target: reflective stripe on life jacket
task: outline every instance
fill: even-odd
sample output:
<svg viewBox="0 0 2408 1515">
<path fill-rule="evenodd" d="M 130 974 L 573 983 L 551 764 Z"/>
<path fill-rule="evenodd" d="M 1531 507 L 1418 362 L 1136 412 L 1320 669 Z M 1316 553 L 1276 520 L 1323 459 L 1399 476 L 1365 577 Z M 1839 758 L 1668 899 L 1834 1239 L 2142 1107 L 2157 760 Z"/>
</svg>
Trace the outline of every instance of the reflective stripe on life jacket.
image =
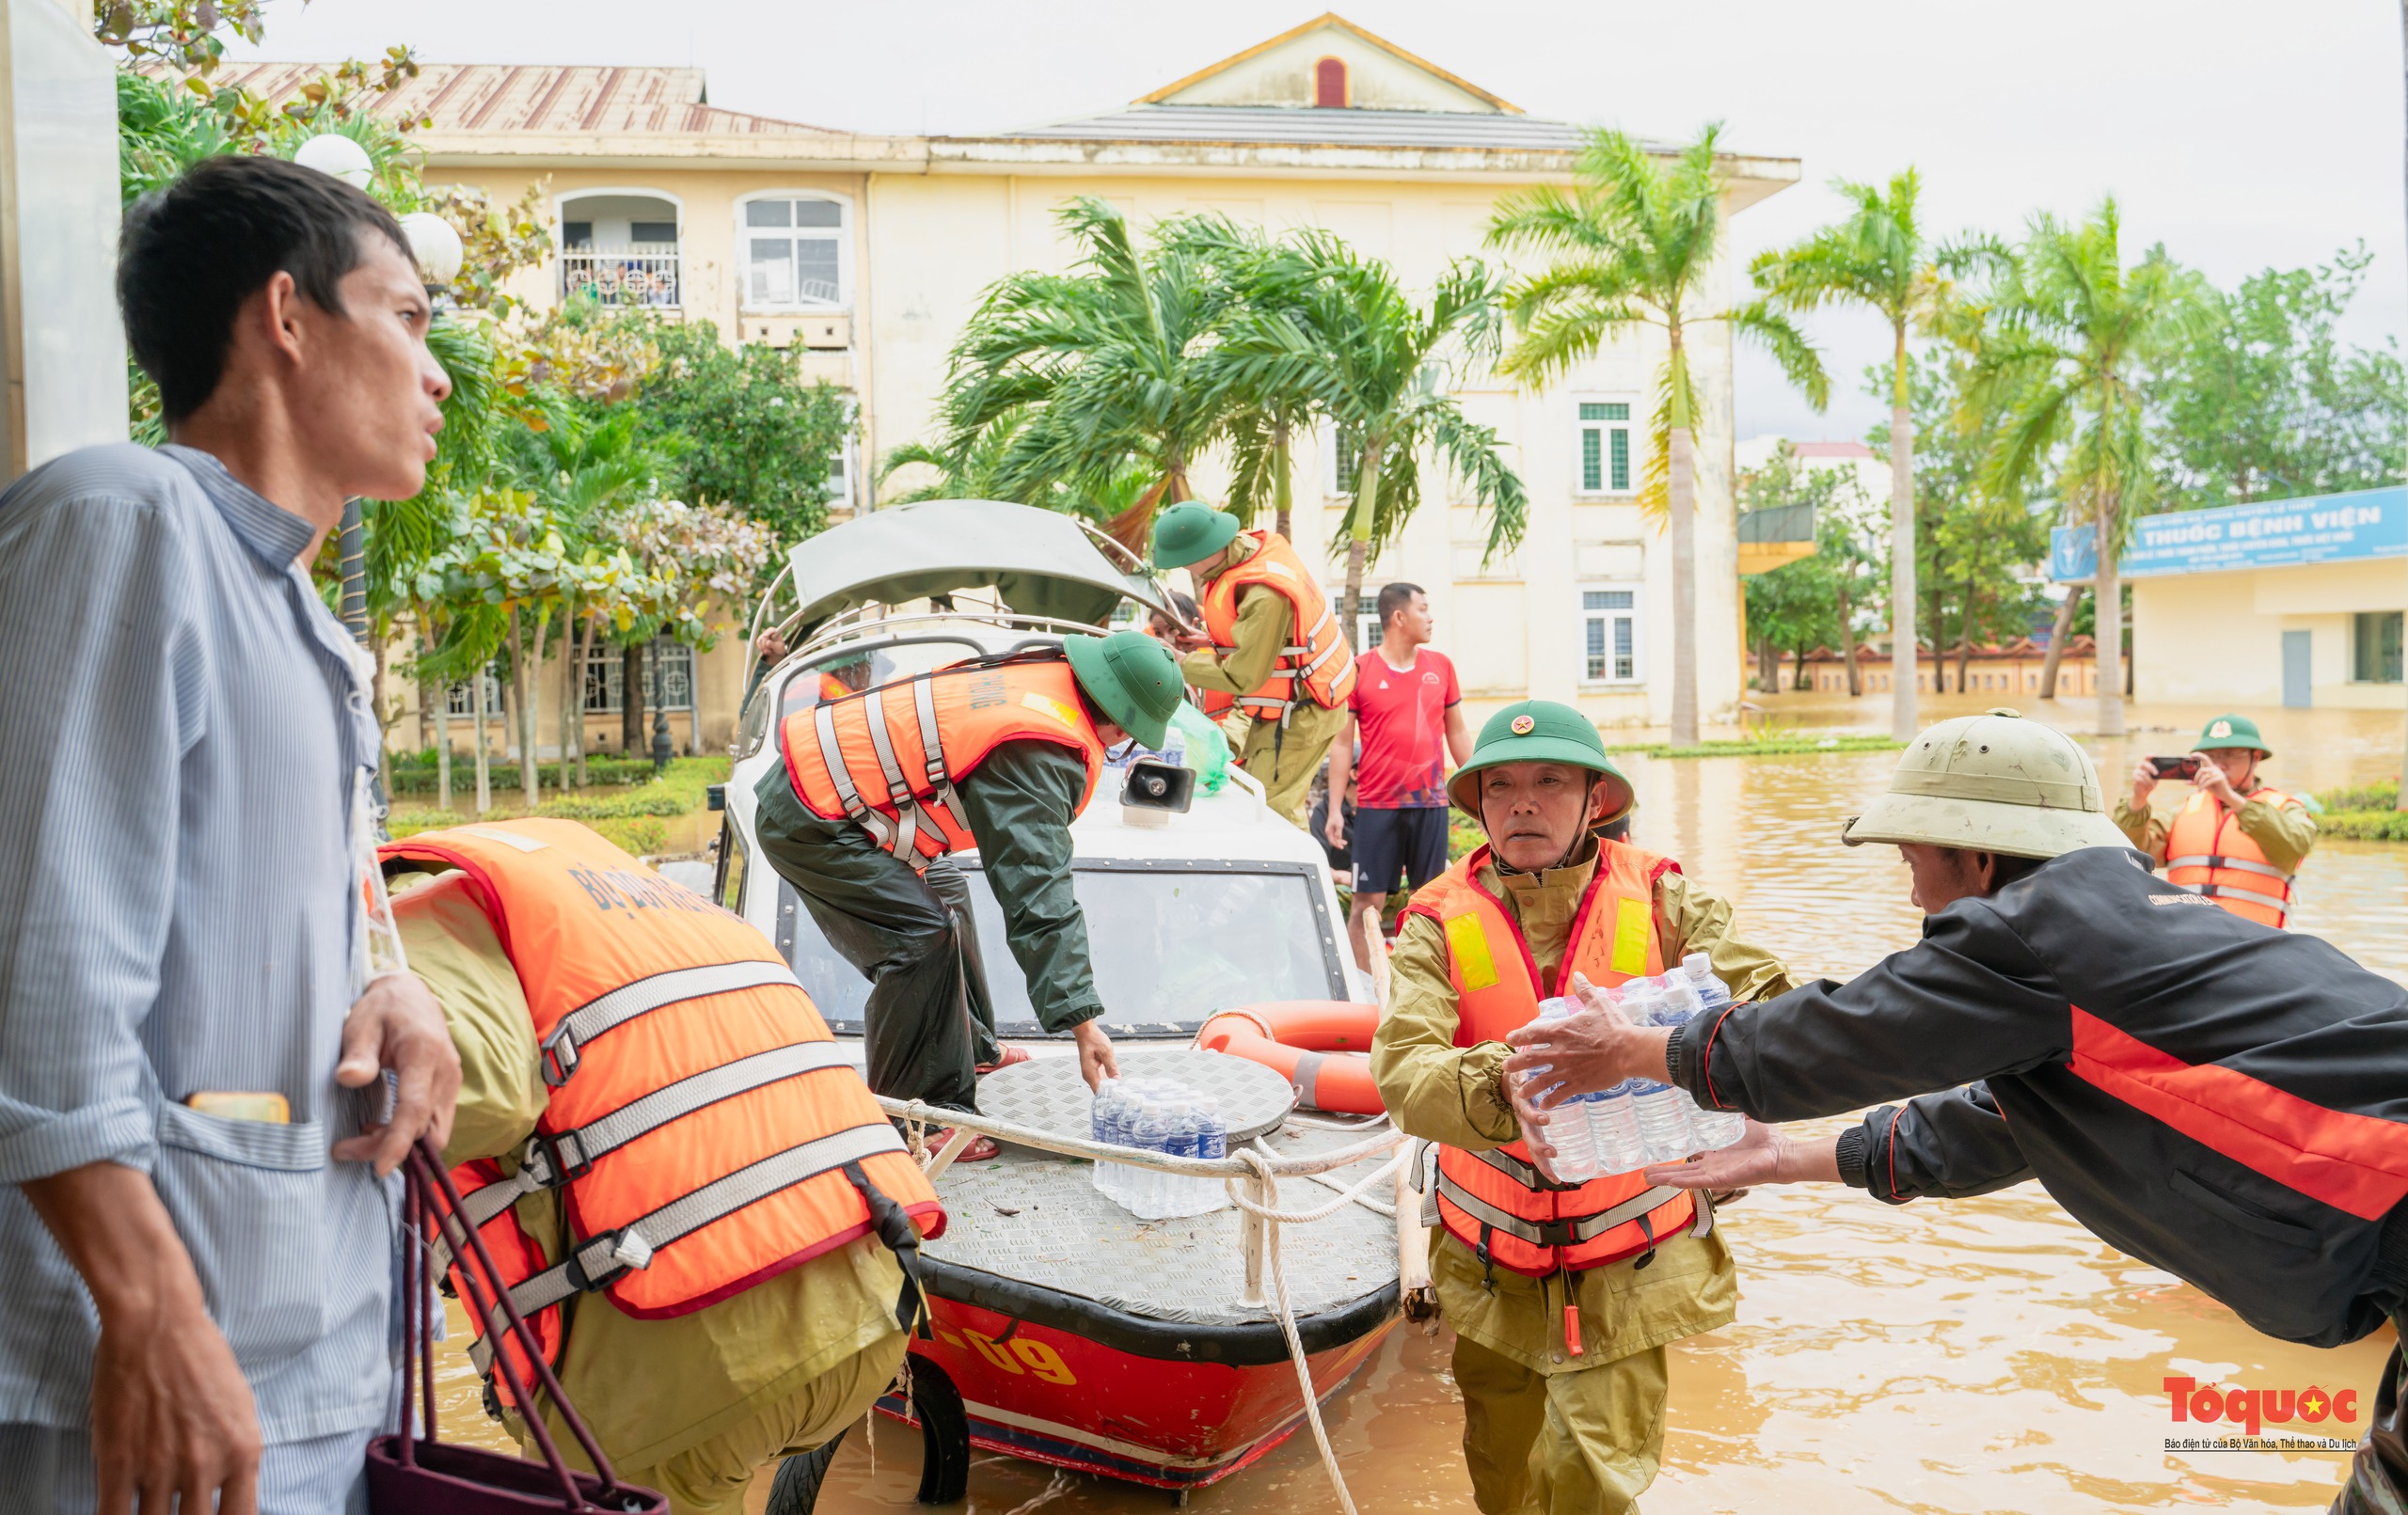
<svg viewBox="0 0 2408 1515">
<path fill-rule="evenodd" d="M 546 1111 L 515 1165 L 467 1163 L 456 1174 L 468 1212 L 511 1281 L 511 1298 L 551 1352 L 559 1344 L 558 1303 L 582 1290 L 600 1290 L 626 1315 L 650 1318 L 689 1314 L 873 1231 L 915 1272 L 915 1228 L 941 1234 L 945 1216 L 931 1188 L 773 947 L 758 931 L 700 894 L 667 881 L 574 821 L 527 819 L 456 827 L 388 844 L 384 857 L 446 862 L 490 922 L 524 988 L 549 1092 Z M 567 1251 L 553 1259 L 517 1231 L 511 1210 L 520 1196 L 560 1189 Z M 489 1371 L 486 1321 L 470 1355 Z M 410 910 L 415 890 L 397 897 L 396 911 Z"/>
<path fill-rule="evenodd" d="M 1104 750 L 1066 657 L 1053 652 L 960 663 L 787 716 L 781 729 L 781 750 L 796 795 L 812 813 L 827 819 L 852 818 L 886 850 L 922 868 L 930 860 L 976 844 L 954 804 L 954 786 L 1005 742 L 1029 740 L 1057 743 L 1079 752 L 1085 765 L 1085 786 L 1073 815 L 1086 808 L 1103 768 Z"/>
<path fill-rule="evenodd" d="M 2210 898 L 2227 911 L 2278 928 L 2286 925 L 2293 899 L 2293 876 L 2271 865 L 2257 843 L 2239 829 L 2237 809 L 2228 811 L 2212 796 L 2203 791 L 2194 793 L 2175 817 L 2167 834 L 2166 879 Z M 2271 788 L 2261 788 L 2245 798 L 2263 801 L 2277 808 L 2291 801 L 2289 797 Z"/>
<path fill-rule="evenodd" d="M 1711 1212 L 1684 1191 L 1648 1186 L 1639 1172 L 1605 1176 L 1568 1189 L 1550 1186 L 1533 1166 L 1526 1143 L 1478 1153 L 1441 1144 L 1436 1196 L 1442 1224 L 1482 1261 L 1531 1276 L 1596 1267 L 1646 1249 L 1688 1223 L 1703 1234 Z M 1535 1018 L 1543 997 L 1539 970 L 1510 912 L 1477 879 L 1490 851 L 1483 845 L 1415 894 L 1407 911 L 1436 921 L 1446 942 L 1450 981 L 1457 995 L 1459 1048 L 1497 1040 Z M 1550 994 L 1565 994 L 1576 971 L 1602 987 L 1663 971 L 1663 955 L 1655 926 L 1654 884 L 1677 862 L 1627 844 L 1600 838 L 1598 864 L 1575 916 Z"/>
<path fill-rule="evenodd" d="M 1255 543 L 1258 550 L 1202 588 L 1197 603 L 1207 633 L 1215 647 L 1225 653 L 1234 650 L 1240 599 L 1244 589 L 1260 584 L 1277 592 L 1290 603 L 1295 641 L 1282 648 L 1270 675 L 1260 687 L 1243 697 L 1212 690 L 1201 691 L 1201 707 L 1216 719 L 1236 706 L 1259 718 L 1281 719 L 1296 701 L 1295 683 L 1302 679 L 1305 699 L 1326 709 L 1342 707 L 1356 677 L 1352 651 L 1328 600 L 1284 537 L 1256 529 L 1240 535 Z"/>
</svg>

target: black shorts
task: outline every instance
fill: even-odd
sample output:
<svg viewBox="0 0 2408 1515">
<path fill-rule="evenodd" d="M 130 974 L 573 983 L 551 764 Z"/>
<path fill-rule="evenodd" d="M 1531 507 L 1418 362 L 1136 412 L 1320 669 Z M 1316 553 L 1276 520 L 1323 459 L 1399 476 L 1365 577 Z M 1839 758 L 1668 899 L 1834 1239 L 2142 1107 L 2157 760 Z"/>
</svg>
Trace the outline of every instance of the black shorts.
<svg viewBox="0 0 2408 1515">
<path fill-rule="evenodd" d="M 1387 894 L 1395 892 L 1402 878 L 1409 878 L 1412 889 L 1418 889 L 1440 876 L 1448 866 L 1448 809 L 1444 807 L 1385 808 L 1362 807 L 1355 813 L 1352 842 L 1356 892 Z"/>
</svg>

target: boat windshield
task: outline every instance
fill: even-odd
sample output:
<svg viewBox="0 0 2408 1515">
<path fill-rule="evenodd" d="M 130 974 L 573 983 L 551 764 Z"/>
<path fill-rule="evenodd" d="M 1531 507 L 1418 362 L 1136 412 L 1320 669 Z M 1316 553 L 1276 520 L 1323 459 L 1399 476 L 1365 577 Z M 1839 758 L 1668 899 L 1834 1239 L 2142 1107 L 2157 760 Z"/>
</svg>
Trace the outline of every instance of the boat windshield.
<svg viewBox="0 0 2408 1515">
<path fill-rule="evenodd" d="M 1093 966 L 1109 1027 L 1133 1027 L 1137 1034 L 1191 1035 L 1202 1020 L 1223 1008 L 1276 1001 L 1342 999 L 1347 993 L 1333 930 L 1309 867 L 1265 862 L 1210 868 L 1095 860 L 1077 864 L 1073 885 L 1087 923 Z M 824 941 L 801 903 L 782 886 L 781 948 L 833 1030 L 858 1034 L 868 986 L 863 976 Z M 1022 972 L 1006 943 L 1004 918 L 979 869 L 967 867 L 980 950 L 999 1032 L 1006 1037 L 1041 1036 Z"/>
<path fill-rule="evenodd" d="M 912 676 L 984 654 L 989 650 L 976 641 L 958 637 L 933 636 L 877 642 L 867 647 L 839 648 L 787 675 L 777 695 L 776 721 L 816 706 L 824 692 L 853 692 Z M 771 700 L 766 687 L 755 691 L 745 712 L 739 747 L 744 757 L 756 752 L 771 730 Z"/>
</svg>

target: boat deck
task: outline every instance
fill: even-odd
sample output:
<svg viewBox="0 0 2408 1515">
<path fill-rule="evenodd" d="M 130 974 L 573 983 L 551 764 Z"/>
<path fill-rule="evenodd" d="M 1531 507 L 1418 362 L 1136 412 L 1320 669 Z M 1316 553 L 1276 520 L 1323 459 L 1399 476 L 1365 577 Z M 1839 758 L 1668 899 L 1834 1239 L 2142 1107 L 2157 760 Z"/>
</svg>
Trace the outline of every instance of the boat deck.
<svg viewBox="0 0 2408 1515">
<path fill-rule="evenodd" d="M 1241 1213 L 1232 1206 L 1195 1218 L 1142 1221 L 1093 1187 L 1091 1162 L 1006 1144 L 997 1160 L 952 1166 L 936 1184 L 949 1214 L 948 1229 L 926 1250 L 945 1264 L 1017 1279 L 1150 1318 L 1200 1325 L 1236 1325 L 1275 1319 L 1274 1311 L 1241 1305 L 1244 1272 L 1240 1242 Z M 1333 1310 L 1396 1284 L 1399 1259 L 1393 1221 L 1352 1202 L 1323 1221 L 1281 1227 L 1282 1254 L 1291 1299 L 1298 1318 Z M 1291 1121 L 1259 1140 L 1275 1157 L 1303 1157 L 1355 1144 L 1369 1133 L 1307 1128 Z M 1280 1185 L 1278 1207 L 1291 1211 L 1316 1208 L 1337 1195 L 1319 1182 L 1291 1177 Z M 1341 1186 L 1352 1186 L 1386 1159 L 1374 1157 L 1327 1176 Z M 1392 1192 L 1384 1181 L 1368 1196 L 1386 1202 Z"/>
</svg>

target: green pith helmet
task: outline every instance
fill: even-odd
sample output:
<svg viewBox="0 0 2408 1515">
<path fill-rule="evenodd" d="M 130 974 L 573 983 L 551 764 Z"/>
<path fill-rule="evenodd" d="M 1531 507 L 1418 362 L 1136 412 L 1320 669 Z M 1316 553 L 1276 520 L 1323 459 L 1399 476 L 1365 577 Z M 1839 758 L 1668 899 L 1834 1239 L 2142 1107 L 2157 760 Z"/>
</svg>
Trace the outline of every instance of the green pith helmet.
<svg viewBox="0 0 2408 1515">
<path fill-rule="evenodd" d="M 1237 517 L 1201 501 L 1190 500 L 1172 505 L 1156 516 L 1151 534 L 1152 566 L 1159 572 L 1186 567 L 1215 555 L 1234 539 L 1241 528 Z"/>
<path fill-rule="evenodd" d="M 2199 739 L 2194 746 L 2194 750 L 2204 751 L 2235 749 L 2255 750 L 2262 760 L 2273 755 L 2265 746 L 2258 726 L 2251 718 L 2238 714 L 2226 714 L 2213 718 L 2205 725 Z"/>
<path fill-rule="evenodd" d="M 1571 706 L 1545 701 L 1524 701 L 1506 707 L 1490 718 L 1481 728 L 1469 759 L 1448 781 L 1450 802 L 1477 821 L 1481 820 L 1475 775 L 1485 768 L 1516 762 L 1558 763 L 1600 773 L 1613 788 L 1602 822 L 1616 819 L 1632 808 L 1635 795 L 1628 781 L 1608 757 L 1595 725 Z"/>
<path fill-rule="evenodd" d="M 1065 638 L 1064 650 L 1081 687 L 1113 723 L 1119 725 L 1146 748 L 1160 749 L 1167 724 L 1184 698 L 1184 686 L 1176 657 L 1163 643 L 1141 632 L 1125 631 L 1099 637 L 1078 636 Z"/>
<path fill-rule="evenodd" d="M 1845 844 L 1914 843 L 2046 860 L 2081 848 L 2104 845 L 2130 847 L 2131 842 L 2107 817 L 2098 775 L 2087 754 L 2066 734 L 2005 708 L 1939 722 L 1917 736 L 1901 759 L 1887 793 L 1842 827 Z"/>
</svg>

